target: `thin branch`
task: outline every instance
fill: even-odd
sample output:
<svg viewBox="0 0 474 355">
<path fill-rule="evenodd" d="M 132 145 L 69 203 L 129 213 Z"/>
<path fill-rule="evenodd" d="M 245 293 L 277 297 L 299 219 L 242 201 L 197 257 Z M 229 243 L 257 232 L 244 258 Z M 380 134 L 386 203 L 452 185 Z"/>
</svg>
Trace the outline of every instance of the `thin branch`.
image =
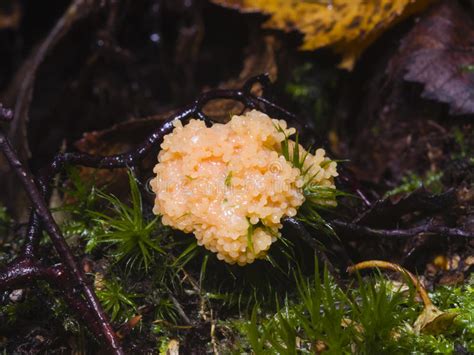
<svg viewBox="0 0 474 355">
<path fill-rule="evenodd" d="M 172 302 L 178 313 L 182 319 L 186 324 L 186 325 L 190 325 L 194 324 L 192 322 L 186 314 L 183 309 L 181 305 L 171 292 L 169 292 L 168 295 L 170 298 Z"/>
<path fill-rule="evenodd" d="M 46 267 L 42 265 L 36 260 L 29 257 L 22 257 L 16 259 L 4 269 L 0 270 L 0 285 L 1 289 L 12 289 L 26 285 L 30 283 L 42 280 L 47 282 L 54 287 L 62 290 L 62 296 L 71 309 L 75 311 L 78 316 L 92 329 L 95 334 L 102 334 L 101 326 L 96 320 L 88 305 L 75 288 L 74 283 L 69 276 L 62 265 L 58 264 L 50 267 Z"/>
<path fill-rule="evenodd" d="M 432 305 L 432 302 L 428 295 L 426 290 L 420 281 L 416 276 L 406 269 L 396 264 L 390 262 L 379 260 L 370 260 L 361 262 L 349 267 L 348 267 L 347 271 L 350 273 L 361 270 L 369 268 L 376 268 L 387 269 L 395 271 L 405 275 L 410 279 L 423 302 L 425 307 L 428 307 Z"/>
<path fill-rule="evenodd" d="M 1 129 L 0 132 L 0 148 L 12 168 L 22 183 L 42 223 L 49 235 L 55 248 L 64 264 L 68 273 L 76 280 L 84 295 L 90 308 L 94 311 L 95 319 L 101 331 L 100 335 L 105 341 L 110 351 L 116 354 L 123 354 L 121 347 L 109 322 L 92 288 L 86 281 L 83 271 L 78 265 L 73 256 L 58 226 L 54 220 L 41 193 L 38 189 L 31 174 L 18 159 L 10 143 Z"/>
<path fill-rule="evenodd" d="M 419 226 L 407 229 L 376 229 L 369 227 L 335 219 L 328 222 L 337 230 L 363 236 L 375 237 L 398 238 L 404 238 L 416 236 L 422 233 L 433 234 L 447 237 L 466 238 L 474 238 L 474 234 L 458 228 L 450 228 L 445 226 L 435 225 L 429 222 Z"/>
</svg>

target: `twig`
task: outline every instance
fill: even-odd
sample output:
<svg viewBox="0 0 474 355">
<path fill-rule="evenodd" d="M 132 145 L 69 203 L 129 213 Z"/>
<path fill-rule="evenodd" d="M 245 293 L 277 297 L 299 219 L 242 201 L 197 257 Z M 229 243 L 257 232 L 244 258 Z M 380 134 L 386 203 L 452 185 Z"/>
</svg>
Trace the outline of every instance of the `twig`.
<svg viewBox="0 0 474 355">
<path fill-rule="evenodd" d="M 168 294 L 174 306 L 179 314 L 183 320 L 187 325 L 192 325 L 192 322 L 186 314 L 183 309 L 181 305 L 171 292 L 168 293 L 170 294 Z"/>
<path fill-rule="evenodd" d="M 76 280 L 80 288 L 93 315 L 95 316 L 93 328 L 99 329 L 101 338 L 105 340 L 109 350 L 115 354 L 123 354 L 121 347 L 109 322 L 91 286 L 87 283 L 83 272 L 76 262 L 59 228 L 53 218 L 42 195 L 35 184 L 32 176 L 18 159 L 17 156 L 4 133 L 0 129 L 0 148 L 10 165 L 21 181 L 32 203 L 34 208 L 51 239 L 55 248 L 64 264 L 65 269 L 69 277 Z M 13 270 L 19 274 L 16 280 L 29 281 L 31 276 L 21 275 L 22 271 L 27 270 L 29 266 L 22 267 L 17 267 Z M 14 282 L 16 276 L 11 274 L 11 270 L 7 270 L 6 274 L 12 276 L 11 282 Z M 1 288 L 8 286 L 8 282 L 0 283 Z M 62 277 L 63 274 L 58 274 L 56 278 Z"/>
<path fill-rule="evenodd" d="M 379 268 L 392 270 L 403 274 L 410 278 L 410 279 L 423 302 L 425 307 L 428 307 L 432 305 L 432 302 L 428 295 L 427 291 L 421 283 L 418 278 L 409 271 L 401 266 L 390 262 L 379 260 L 371 260 L 367 261 L 361 262 L 347 268 L 348 273 L 353 273 L 356 271 L 365 269 L 370 268 Z"/>
<path fill-rule="evenodd" d="M 337 230 L 357 234 L 363 236 L 394 238 L 403 238 L 412 237 L 422 233 L 426 233 L 449 237 L 466 238 L 474 238 L 474 234 L 457 228 L 450 228 L 445 226 L 433 225 L 431 221 L 419 226 L 407 229 L 393 229 L 389 230 L 385 229 L 377 229 L 340 220 L 334 219 L 336 220 L 327 221 Z"/>
<path fill-rule="evenodd" d="M 215 332 L 216 330 L 216 323 L 215 318 L 214 318 L 212 309 L 210 310 L 211 326 L 210 333 L 212 348 L 213 348 L 213 352 L 215 355 L 219 355 L 218 347 L 218 343 Z"/>
</svg>

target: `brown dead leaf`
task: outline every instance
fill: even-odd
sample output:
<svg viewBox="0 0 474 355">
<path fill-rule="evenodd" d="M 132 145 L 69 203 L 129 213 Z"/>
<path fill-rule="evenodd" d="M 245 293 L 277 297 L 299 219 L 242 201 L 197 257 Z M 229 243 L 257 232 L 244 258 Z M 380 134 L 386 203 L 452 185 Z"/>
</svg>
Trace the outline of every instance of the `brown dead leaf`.
<svg viewBox="0 0 474 355">
<path fill-rule="evenodd" d="M 374 0 L 370 1 L 362 0 L 305 1 L 301 0 L 210 0 L 214 3 L 222 6 L 236 9 L 244 13 L 262 13 L 271 16 L 264 24 L 265 28 L 281 30 L 288 32 L 296 30 L 305 35 L 301 50 L 312 50 L 331 45 L 336 51 L 344 56 L 339 67 L 351 70 L 360 54 L 386 30 L 393 25 L 413 14 L 422 11 L 432 0 Z"/>
<path fill-rule="evenodd" d="M 465 280 L 464 274 L 461 272 L 449 272 L 451 273 L 446 273 L 442 275 L 442 276 L 439 280 L 439 285 L 462 285 Z"/>
<path fill-rule="evenodd" d="M 115 125 L 105 130 L 85 133 L 81 139 L 74 143 L 74 145 L 78 151 L 94 155 L 100 155 L 104 156 L 124 153 L 130 151 L 145 140 L 149 134 L 162 125 L 163 121 L 171 115 L 173 111 L 144 118 L 132 120 Z M 84 181 L 93 181 L 97 186 L 102 187 L 106 185 L 109 192 L 113 193 L 119 197 L 127 197 L 129 192 L 128 183 L 128 177 L 126 169 L 105 170 L 99 170 L 94 168 L 80 167 L 80 173 Z M 152 152 L 141 162 L 140 167 L 143 172 L 151 172 L 153 167 L 156 163 L 156 159 L 157 147 L 155 152 Z"/>
<path fill-rule="evenodd" d="M 454 312 L 444 312 L 440 310 L 432 304 L 426 306 L 420 315 L 415 322 L 414 326 L 414 330 L 416 334 L 424 333 L 433 335 L 440 334 L 446 331 L 450 328 L 458 314 Z"/>
<path fill-rule="evenodd" d="M 441 3 L 432 8 L 408 34 L 402 42 L 397 55 L 392 59 L 388 67 L 388 74 L 394 77 L 403 76 L 404 80 L 420 83 L 424 85 L 423 97 L 449 104 L 451 114 L 469 114 L 474 113 L 474 73 L 471 69 L 474 62 L 474 47 L 472 41 L 474 37 L 474 23 L 466 12 L 457 2 L 448 0 Z"/>
<path fill-rule="evenodd" d="M 218 87 L 228 89 L 235 89 L 243 86 L 247 80 L 259 74 L 266 73 L 270 76 L 271 81 L 277 80 L 278 68 L 276 61 L 276 52 L 280 47 L 279 41 L 274 36 L 270 36 L 256 37 L 252 37 L 251 43 L 244 50 L 245 57 L 242 69 L 238 76 L 223 83 Z"/>
<path fill-rule="evenodd" d="M 142 315 L 135 315 L 124 324 L 120 327 L 120 328 L 116 333 L 119 339 L 123 339 L 128 336 L 133 329 L 134 328 L 139 324 L 142 319 Z"/>
<path fill-rule="evenodd" d="M 317 354 L 321 354 L 327 351 L 328 349 L 328 348 L 327 344 L 320 340 L 319 340 L 315 342 L 315 343 L 312 347 L 315 353 Z"/>
<path fill-rule="evenodd" d="M 161 126 L 166 118 L 172 115 L 173 111 L 144 118 L 136 119 L 117 124 L 107 129 L 100 131 L 96 131 L 85 133 L 81 139 L 77 141 L 74 145 L 79 151 L 86 152 L 90 154 L 107 155 L 123 153 L 131 149 L 140 143 L 152 132 Z"/>
</svg>

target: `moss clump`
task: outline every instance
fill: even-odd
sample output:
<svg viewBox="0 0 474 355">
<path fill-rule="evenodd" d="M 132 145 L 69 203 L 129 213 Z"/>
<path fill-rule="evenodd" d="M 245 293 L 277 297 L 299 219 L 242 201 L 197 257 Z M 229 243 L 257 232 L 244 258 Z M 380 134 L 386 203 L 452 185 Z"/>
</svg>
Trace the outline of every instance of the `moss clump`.
<svg viewBox="0 0 474 355">
<path fill-rule="evenodd" d="M 233 323 L 240 333 L 239 351 L 251 350 L 256 354 L 292 354 L 324 351 L 330 354 L 358 353 L 363 354 L 382 354 L 407 353 L 420 354 L 433 353 L 450 354 L 462 349 L 467 352 L 474 351 L 474 288 L 470 285 L 458 287 L 440 287 L 430 295 L 440 308 L 453 310 L 459 313 L 454 323 L 445 333 L 437 335 L 416 334 L 412 327 L 422 308 L 414 299 L 412 291 L 404 291 L 389 280 L 379 275 L 364 280 L 359 278 L 357 286 L 353 285 L 347 290 L 342 289 L 334 283 L 325 270 L 321 278 L 317 269 L 312 279 L 307 279 L 297 274 L 297 294 L 292 297 L 274 314 L 264 312 L 256 306 L 248 320 L 240 320 Z"/>
<path fill-rule="evenodd" d="M 420 175 L 411 172 L 402 178 L 400 185 L 390 190 L 385 193 L 384 198 L 396 195 L 402 194 L 406 194 L 414 191 L 422 187 L 434 193 L 438 193 L 442 192 L 443 188 L 441 181 L 443 174 L 442 172 L 436 172 L 428 171 L 422 178 Z"/>
</svg>

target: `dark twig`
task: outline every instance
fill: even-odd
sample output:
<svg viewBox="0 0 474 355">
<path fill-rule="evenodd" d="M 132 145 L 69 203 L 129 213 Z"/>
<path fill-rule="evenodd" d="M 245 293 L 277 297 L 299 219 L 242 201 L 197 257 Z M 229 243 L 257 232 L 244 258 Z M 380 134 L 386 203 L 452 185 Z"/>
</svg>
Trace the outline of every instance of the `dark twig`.
<svg viewBox="0 0 474 355">
<path fill-rule="evenodd" d="M 45 267 L 35 260 L 28 257 L 20 257 L 15 260 L 4 270 L 0 270 L 0 282 L 1 288 L 8 289 L 13 289 L 17 287 L 21 287 L 26 284 L 43 280 L 48 282 L 57 288 L 62 290 L 62 296 L 67 303 L 89 327 L 93 330 L 96 335 L 102 332 L 100 324 L 95 320 L 94 315 L 90 310 L 71 281 L 64 269 L 60 264 L 49 267 Z"/>
<path fill-rule="evenodd" d="M 194 324 L 192 322 L 186 314 L 183 309 L 183 308 L 179 302 L 170 291 L 168 294 L 174 306 L 181 318 L 185 323 L 186 325 L 190 325 Z"/>
<path fill-rule="evenodd" d="M 339 220 L 332 220 L 328 222 L 337 230 L 343 232 L 347 232 L 361 236 L 395 238 L 403 238 L 412 237 L 422 233 L 439 235 L 447 237 L 468 238 L 474 238 L 474 234 L 462 230 L 458 228 L 450 228 L 445 226 L 433 225 L 430 221 L 419 226 L 407 229 L 393 229 L 389 230 L 383 229 L 376 229 L 369 227 Z"/>
<path fill-rule="evenodd" d="M 49 235 L 55 248 L 64 264 L 69 277 L 76 280 L 83 294 L 90 309 L 95 317 L 92 328 L 100 331 L 97 335 L 104 339 L 110 351 L 116 354 L 123 354 L 121 347 L 109 322 L 92 288 L 86 281 L 84 273 L 75 260 L 59 228 L 53 218 L 42 195 L 35 184 L 34 180 L 32 176 L 18 159 L 16 154 L 10 144 L 3 131 L 0 130 L 0 148 L 8 162 L 21 181 L 41 221 Z M 19 263 L 15 264 L 13 269 L 9 269 L 5 272 L 6 278 L 4 283 L 1 282 L 3 276 L 0 276 L 0 288 L 8 287 L 12 283 L 20 281 L 25 281 L 30 282 L 32 277 L 37 276 L 48 276 L 41 274 L 45 271 L 41 268 L 37 269 L 37 265 L 23 265 L 20 257 Z M 24 259 L 26 263 L 32 259 Z M 56 278 L 62 277 L 62 274 L 56 276 Z"/>
</svg>

